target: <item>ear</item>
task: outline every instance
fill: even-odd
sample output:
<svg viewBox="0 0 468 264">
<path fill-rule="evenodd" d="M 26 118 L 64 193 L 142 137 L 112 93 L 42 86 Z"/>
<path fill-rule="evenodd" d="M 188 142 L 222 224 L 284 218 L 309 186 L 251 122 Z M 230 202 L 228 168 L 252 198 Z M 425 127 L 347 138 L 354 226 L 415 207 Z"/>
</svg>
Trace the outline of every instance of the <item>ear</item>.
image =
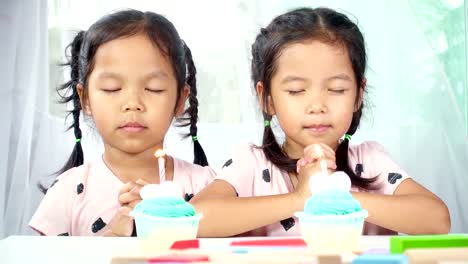
<svg viewBox="0 0 468 264">
<path fill-rule="evenodd" d="M 263 98 L 265 90 L 264 92 L 264 89 L 263 82 L 259 81 L 256 85 L 256 89 L 258 97 L 259 103 L 263 112 L 265 112 L 270 115 L 273 116 L 275 113 L 274 105 L 270 95 L 268 95 L 267 102 L 265 103 Z"/>
<path fill-rule="evenodd" d="M 92 114 L 91 109 L 89 104 L 89 100 L 86 99 L 84 93 L 84 88 L 82 84 L 80 83 L 78 83 L 76 88 L 80 99 L 80 102 L 83 112 L 87 115 L 91 116 Z"/>
<path fill-rule="evenodd" d="M 364 94 L 366 87 L 367 83 L 367 79 L 365 78 L 364 78 L 358 90 L 357 98 L 355 107 L 355 111 L 358 111 L 359 108 L 361 108 L 363 102 Z"/>
<path fill-rule="evenodd" d="M 190 86 L 187 84 L 185 84 L 183 88 L 182 93 L 179 100 L 178 104 L 176 107 L 176 116 L 181 116 L 183 113 L 185 109 L 185 104 L 189 95 L 190 95 Z"/>
</svg>

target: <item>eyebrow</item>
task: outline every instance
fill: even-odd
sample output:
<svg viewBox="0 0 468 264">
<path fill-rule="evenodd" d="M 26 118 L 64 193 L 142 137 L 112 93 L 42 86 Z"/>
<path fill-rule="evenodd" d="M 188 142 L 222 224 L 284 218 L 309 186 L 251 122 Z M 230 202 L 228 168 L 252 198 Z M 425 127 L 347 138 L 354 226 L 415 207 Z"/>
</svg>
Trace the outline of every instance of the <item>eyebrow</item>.
<svg viewBox="0 0 468 264">
<path fill-rule="evenodd" d="M 306 78 L 297 76 L 290 75 L 283 78 L 284 79 L 280 82 L 283 84 L 290 82 L 298 81 L 305 82 L 308 80 Z"/>
<path fill-rule="evenodd" d="M 303 82 L 307 82 L 308 80 L 308 79 L 303 77 L 291 75 L 289 75 L 284 78 L 283 79 L 281 82 L 283 84 L 290 82 L 298 81 Z M 341 73 L 327 78 L 327 81 L 337 80 L 350 81 L 351 83 L 352 79 L 347 74 Z"/>
<path fill-rule="evenodd" d="M 335 80 L 339 80 L 350 81 L 351 83 L 352 79 L 346 74 L 342 73 L 342 74 L 335 75 L 330 77 L 327 79 L 328 81 Z"/>
<path fill-rule="evenodd" d="M 121 76 L 118 74 L 110 72 L 102 72 L 96 77 L 99 79 L 121 79 Z"/>
<path fill-rule="evenodd" d="M 144 75 L 144 79 L 151 79 L 155 78 L 160 79 L 165 79 L 169 77 L 167 73 L 163 71 L 157 70 Z M 112 72 L 101 72 L 98 76 L 99 79 L 108 79 L 106 78 L 115 79 L 123 79 L 122 75 Z"/>
</svg>

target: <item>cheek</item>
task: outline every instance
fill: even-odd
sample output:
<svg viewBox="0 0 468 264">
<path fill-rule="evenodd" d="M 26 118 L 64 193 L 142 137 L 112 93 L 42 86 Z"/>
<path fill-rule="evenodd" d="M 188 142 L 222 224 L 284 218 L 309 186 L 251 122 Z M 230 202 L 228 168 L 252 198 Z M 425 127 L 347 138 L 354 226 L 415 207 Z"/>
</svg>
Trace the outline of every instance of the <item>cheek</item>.
<svg viewBox="0 0 468 264">
<path fill-rule="evenodd" d="M 301 118 L 304 116 L 293 110 L 295 109 L 291 107 L 284 107 L 284 106 L 276 110 L 276 116 L 278 120 L 279 124 L 281 128 L 286 134 L 291 135 L 295 134 L 297 131 L 301 126 Z"/>
<path fill-rule="evenodd" d="M 158 121 L 160 124 L 163 119 L 165 123 L 166 122 L 171 122 L 175 115 L 176 99 L 174 95 L 174 98 L 167 97 L 162 100 L 158 100 L 158 102 L 149 102 L 149 104 L 152 104 L 151 111 L 151 115 L 154 116 L 153 120 L 160 120 Z"/>
<path fill-rule="evenodd" d="M 354 105 L 350 105 L 349 107 L 344 107 L 339 110 L 341 111 L 336 112 L 336 115 L 335 115 L 338 120 L 339 123 L 339 125 L 340 123 L 344 130 L 348 130 L 349 126 L 351 125 L 352 119 L 354 112 Z"/>
</svg>

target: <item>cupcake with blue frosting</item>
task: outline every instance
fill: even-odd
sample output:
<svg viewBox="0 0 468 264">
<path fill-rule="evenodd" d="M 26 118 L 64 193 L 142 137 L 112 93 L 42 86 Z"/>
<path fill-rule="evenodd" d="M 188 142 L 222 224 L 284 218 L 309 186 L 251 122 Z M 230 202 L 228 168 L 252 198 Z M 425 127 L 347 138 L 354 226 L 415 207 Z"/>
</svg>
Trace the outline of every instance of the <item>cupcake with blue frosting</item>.
<svg viewBox="0 0 468 264">
<path fill-rule="evenodd" d="M 359 250 L 359 244 L 363 229 L 364 222 L 368 212 L 362 208 L 359 202 L 350 194 L 351 182 L 348 175 L 343 172 L 336 172 L 330 176 L 318 175 L 311 177 L 310 186 L 312 196 L 306 201 L 303 212 L 298 212 L 295 214 L 299 219 L 301 235 L 310 249 L 318 254 L 350 253 Z"/>
<path fill-rule="evenodd" d="M 156 249 L 168 249 L 175 241 L 195 239 L 197 235 L 199 221 L 203 215 L 196 213 L 194 207 L 181 197 L 181 192 L 172 181 L 167 181 L 160 184 L 152 184 L 146 185 L 141 189 L 140 194 L 143 200 L 136 205 L 131 213 L 135 220 L 137 235 L 149 247 Z"/>
</svg>

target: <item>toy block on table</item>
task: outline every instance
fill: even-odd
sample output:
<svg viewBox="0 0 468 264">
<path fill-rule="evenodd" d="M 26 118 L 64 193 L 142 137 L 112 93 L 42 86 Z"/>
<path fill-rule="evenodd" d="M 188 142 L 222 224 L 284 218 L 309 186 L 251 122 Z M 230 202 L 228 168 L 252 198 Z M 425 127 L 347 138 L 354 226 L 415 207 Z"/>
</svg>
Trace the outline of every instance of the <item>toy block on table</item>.
<svg viewBox="0 0 468 264">
<path fill-rule="evenodd" d="M 434 263 L 450 262 L 450 263 L 454 262 L 459 263 L 468 263 L 468 247 L 464 248 L 449 248 L 433 249 L 435 248 L 427 249 L 410 249 L 405 252 L 405 254 L 408 258 L 408 259 L 411 264 Z"/>
<path fill-rule="evenodd" d="M 392 255 L 370 254 L 365 254 L 355 258 L 352 262 L 352 264 L 403 264 L 407 264 L 408 260 L 407 256 L 399 254 Z"/>
<path fill-rule="evenodd" d="M 390 238 L 390 252 L 393 254 L 400 254 L 404 252 L 409 249 L 450 248 L 468 247 L 468 235 L 459 234 L 455 234 L 451 235 L 431 235 L 409 236 L 395 236 Z"/>
</svg>

